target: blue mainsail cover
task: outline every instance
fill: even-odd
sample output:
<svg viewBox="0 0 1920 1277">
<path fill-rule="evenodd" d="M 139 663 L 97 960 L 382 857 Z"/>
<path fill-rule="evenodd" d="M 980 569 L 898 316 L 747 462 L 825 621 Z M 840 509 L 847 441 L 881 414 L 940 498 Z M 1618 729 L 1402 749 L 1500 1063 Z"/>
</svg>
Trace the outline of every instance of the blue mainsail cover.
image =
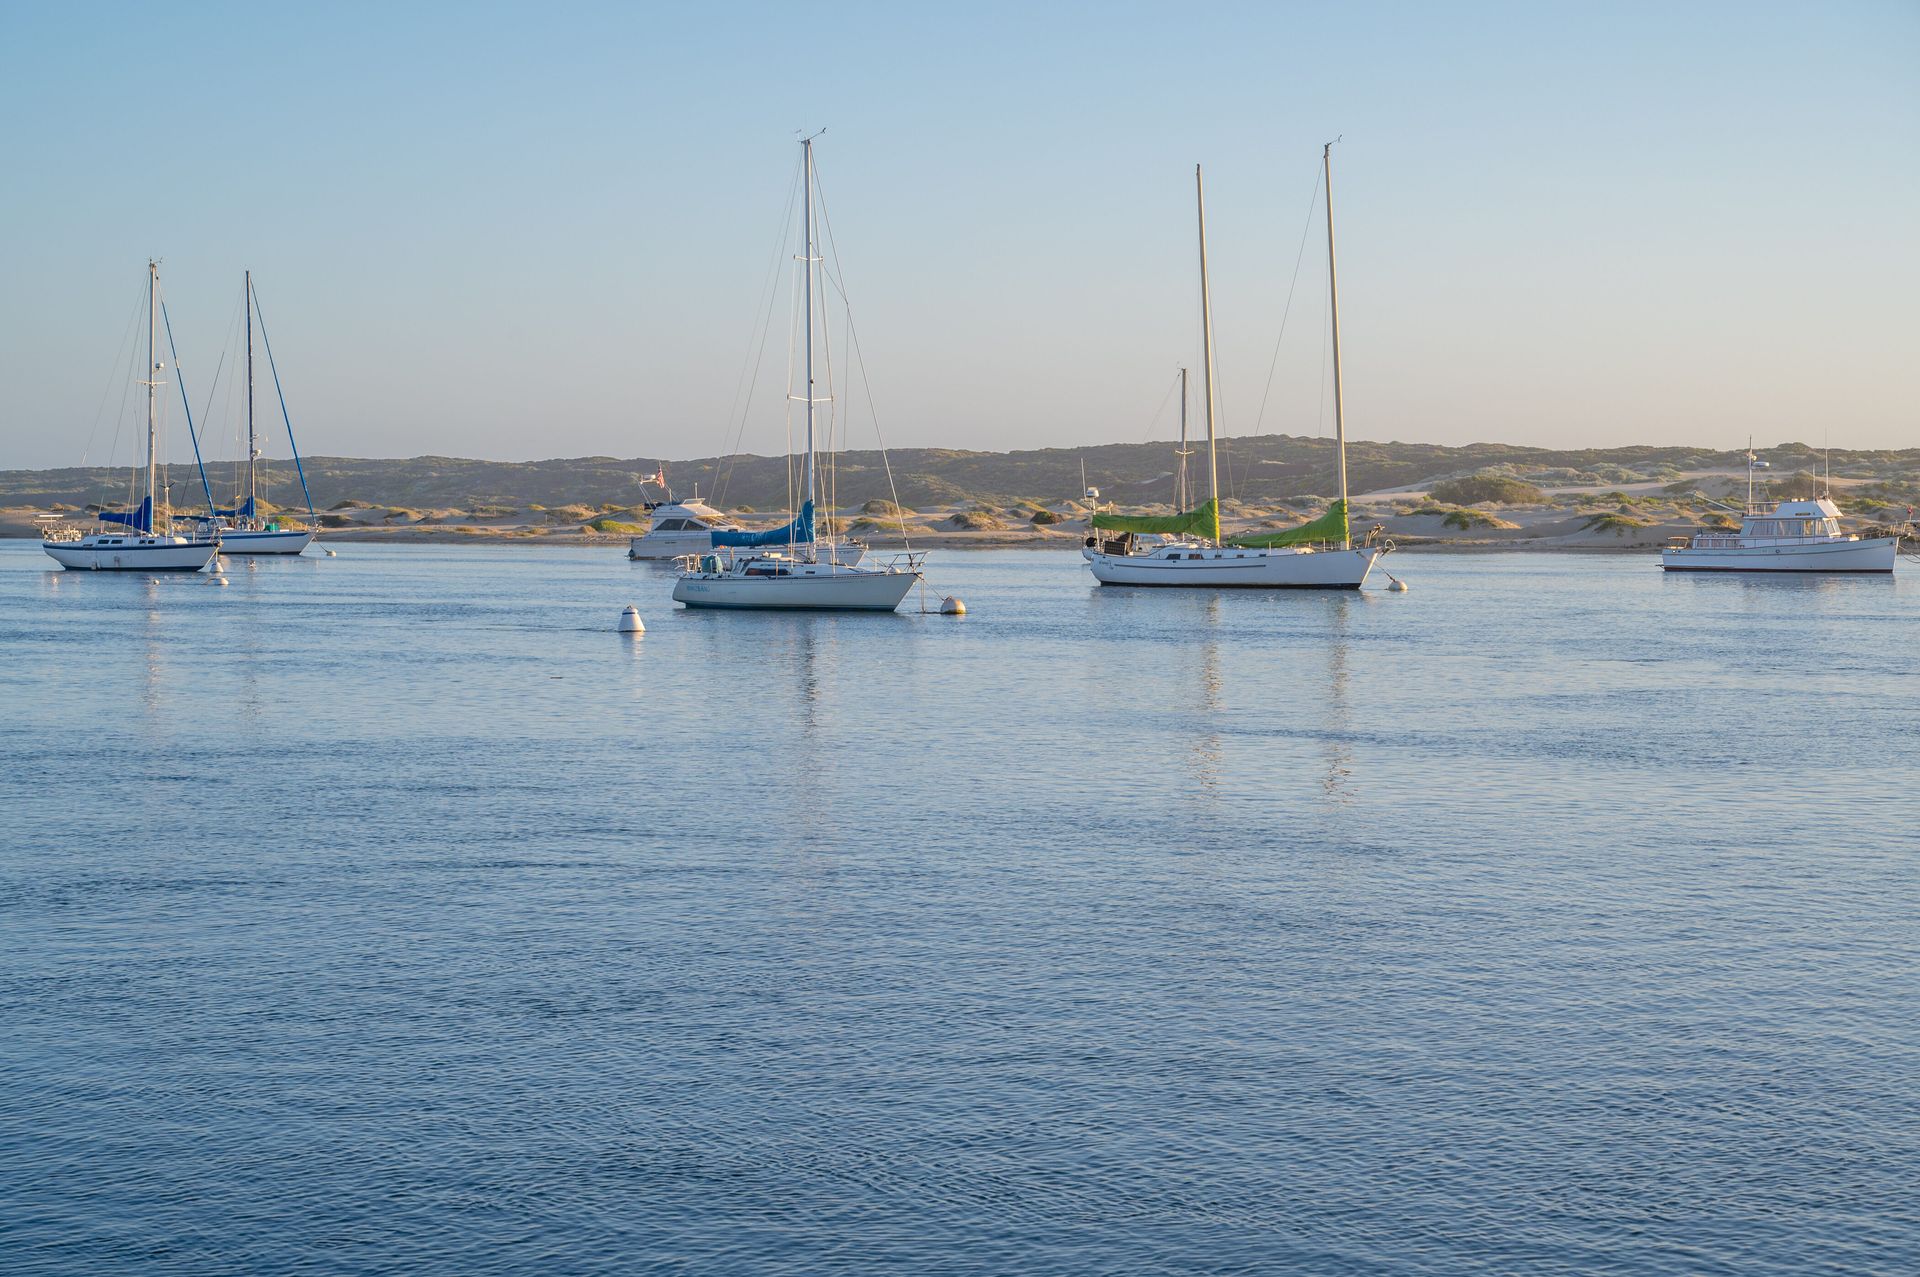
<svg viewBox="0 0 1920 1277">
<path fill-rule="evenodd" d="M 217 516 L 236 519 L 252 519 L 256 517 L 256 507 L 254 498 L 250 497 L 230 509 L 216 509 L 212 512 Z"/>
<path fill-rule="evenodd" d="M 96 517 L 99 523 L 123 525 L 142 533 L 151 533 L 153 529 L 152 516 L 152 496 L 145 497 L 140 506 L 132 512 L 100 511 Z"/>
<path fill-rule="evenodd" d="M 812 500 L 803 504 L 797 517 L 787 525 L 759 532 L 716 530 L 711 533 L 711 544 L 715 547 L 743 548 L 775 545 L 812 543 L 815 539 L 815 509 Z"/>
</svg>

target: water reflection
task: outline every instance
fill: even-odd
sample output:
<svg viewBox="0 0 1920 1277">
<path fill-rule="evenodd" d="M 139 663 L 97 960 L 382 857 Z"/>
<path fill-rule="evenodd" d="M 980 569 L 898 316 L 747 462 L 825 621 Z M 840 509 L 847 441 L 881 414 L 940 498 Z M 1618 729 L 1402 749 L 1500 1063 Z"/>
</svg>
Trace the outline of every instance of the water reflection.
<svg viewBox="0 0 1920 1277">
<path fill-rule="evenodd" d="M 150 716 L 157 716 L 163 705 L 161 692 L 167 678 L 161 656 L 166 649 L 162 614 L 159 607 L 160 582 L 158 576 L 146 575 L 141 580 L 140 600 L 143 605 L 140 629 L 143 648 L 143 671 L 142 706 Z"/>
<path fill-rule="evenodd" d="M 1866 588 L 1892 588 L 1895 582 L 1896 573 L 1816 573 L 1756 571 L 1722 572 L 1660 572 L 1660 576 L 1667 581 L 1681 581 L 1696 588 L 1711 589 L 1737 588 L 1742 595 L 1805 597 L 1835 598 L 1845 591 Z"/>
<path fill-rule="evenodd" d="M 1220 642 L 1221 600 L 1217 593 L 1205 596 L 1199 613 L 1200 631 L 1197 696 L 1194 706 L 1195 720 L 1199 728 L 1190 746 L 1189 763 L 1201 788 L 1211 795 L 1217 791 L 1223 762 L 1222 735 L 1223 710 Z"/>
<path fill-rule="evenodd" d="M 1327 769 L 1322 784 L 1324 793 L 1335 802 L 1344 805 L 1352 802 L 1355 795 L 1352 781 L 1353 758 L 1349 695 L 1349 645 L 1350 607 L 1361 601 L 1357 597 L 1333 596 L 1324 648 L 1326 676 L 1325 714 L 1322 735 Z"/>
</svg>

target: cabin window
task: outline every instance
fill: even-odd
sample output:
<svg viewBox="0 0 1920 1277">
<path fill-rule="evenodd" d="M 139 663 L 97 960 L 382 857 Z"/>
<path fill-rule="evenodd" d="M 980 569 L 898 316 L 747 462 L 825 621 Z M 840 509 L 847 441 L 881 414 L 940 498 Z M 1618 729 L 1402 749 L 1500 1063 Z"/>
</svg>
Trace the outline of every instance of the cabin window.
<svg viewBox="0 0 1920 1277">
<path fill-rule="evenodd" d="M 683 519 L 668 519 L 660 522 L 654 530 L 661 531 L 675 531 L 684 530 L 687 526 L 687 521 Z"/>
</svg>

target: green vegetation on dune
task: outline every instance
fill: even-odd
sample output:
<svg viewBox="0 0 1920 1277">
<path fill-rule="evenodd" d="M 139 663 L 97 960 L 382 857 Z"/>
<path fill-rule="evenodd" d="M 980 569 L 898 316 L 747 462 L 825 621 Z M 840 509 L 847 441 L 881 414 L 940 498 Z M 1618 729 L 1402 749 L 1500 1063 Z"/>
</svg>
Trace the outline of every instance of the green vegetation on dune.
<svg viewBox="0 0 1920 1277">
<path fill-rule="evenodd" d="M 1033 508 L 1077 501 L 1082 491 L 1081 471 L 1110 500 L 1130 509 L 1170 505 L 1174 496 L 1171 441 L 1001 453 L 946 449 L 897 449 L 890 455 L 897 493 L 877 451 L 841 453 L 831 471 L 835 504 L 847 509 L 882 500 L 924 510 L 988 504 L 1027 524 Z M 640 481 L 656 469 L 659 458 L 584 457 L 520 463 L 434 457 L 359 459 L 318 456 L 305 459 L 316 508 L 340 513 L 369 506 L 470 511 L 469 519 L 507 518 L 496 509 L 546 514 L 553 523 L 583 522 L 659 497 L 659 490 Z M 1559 450 L 1492 443 L 1459 447 L 1359 440 L 1348 445 L 1349 487 L 1354 493 L 1429 486 L 1457 506 L 1530 499 L 1528 488 L 1674 482 L 1691 471 L 1744 472 L 1744 451 L 1679 447 Z M 1231 515 L 1238 501 L 1252 512 L 1283 503 L 1323 504 L 1333 488 L 1334 452 L 1332 439 L 1268 435 L 1224 440 L 1220 468 L 1223 506 Z M 792 509 L 788 457 L 744 455 L 669 462 L 675 492 L 733 509 Z M 0 507 L 107 502 L 125 486 L 125 469 L 96 468 L 0 472 Z M 1900 451 L 1834 451 L 1831 461 L 1834 477 L 1870 481 L 1863 495 L 1903 504 L 1920 499 L 1920 448 Z M 1778 475 L 1825 470 L 1822 453 L 1804 444 L 1764 448 Z M 266 463 L 264 485 L 283 502 L 301 489 L 290 460 Z M 1477 484 L 1465 495 L 1440 485 Z"/>
<path fill-rule="evenodd" d="M 1430 493 L 1434 500 L 1461 506 L 1497 504 L 1507 505 L 1538 504 L 1546 500 L 1545 493 L 1536 485 L 1505 475 L 1484 473 L 1471 476 L 1443 481 L 1432 486 Z"/>
<path fill-rule="evenodd" d="M 1516 528 L 1517 524 L 1496 517 L 1475 509 L 1462 508 L 1449 511 L 1442 519 L 1443 526 L 1463 531 L 1469 531 L 1482 528 L 1492 530 L 1508 530 Z"/>
</svg>

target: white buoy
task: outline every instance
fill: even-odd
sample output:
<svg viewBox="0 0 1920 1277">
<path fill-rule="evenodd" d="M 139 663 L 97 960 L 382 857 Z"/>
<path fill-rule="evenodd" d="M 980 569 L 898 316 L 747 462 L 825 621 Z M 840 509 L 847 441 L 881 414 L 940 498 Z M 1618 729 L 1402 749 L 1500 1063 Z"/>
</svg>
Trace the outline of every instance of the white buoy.
<svg viewBox="0 0 1920 1277">
<path fill-rule="evenodd" d="M 964 602 L 954 596 L 946 596 L 941 602 L 939 609 L 940 614 L 947 615 L 965 615 L 967 610 Z"/>
<path fill-rule="evenodd" d="M 619 632 L 641 634 L 645 633 L 645 626 L 635 606 L 629 604 L 622 612 L 619 624 Z"/>
<path fill-rule="evenodd" d="M 324 553 L 326 557 L 337 557 L 336 552 L 331 549 L 325 549 Z"/>
<path fill-rule="evenodd" d="M 1409 588 L 1406 582 L 1395 578 L 1390 578 L 1390 583 L 1387 588 L 1389 592 L 1406 592 Z"/>
</svg>

